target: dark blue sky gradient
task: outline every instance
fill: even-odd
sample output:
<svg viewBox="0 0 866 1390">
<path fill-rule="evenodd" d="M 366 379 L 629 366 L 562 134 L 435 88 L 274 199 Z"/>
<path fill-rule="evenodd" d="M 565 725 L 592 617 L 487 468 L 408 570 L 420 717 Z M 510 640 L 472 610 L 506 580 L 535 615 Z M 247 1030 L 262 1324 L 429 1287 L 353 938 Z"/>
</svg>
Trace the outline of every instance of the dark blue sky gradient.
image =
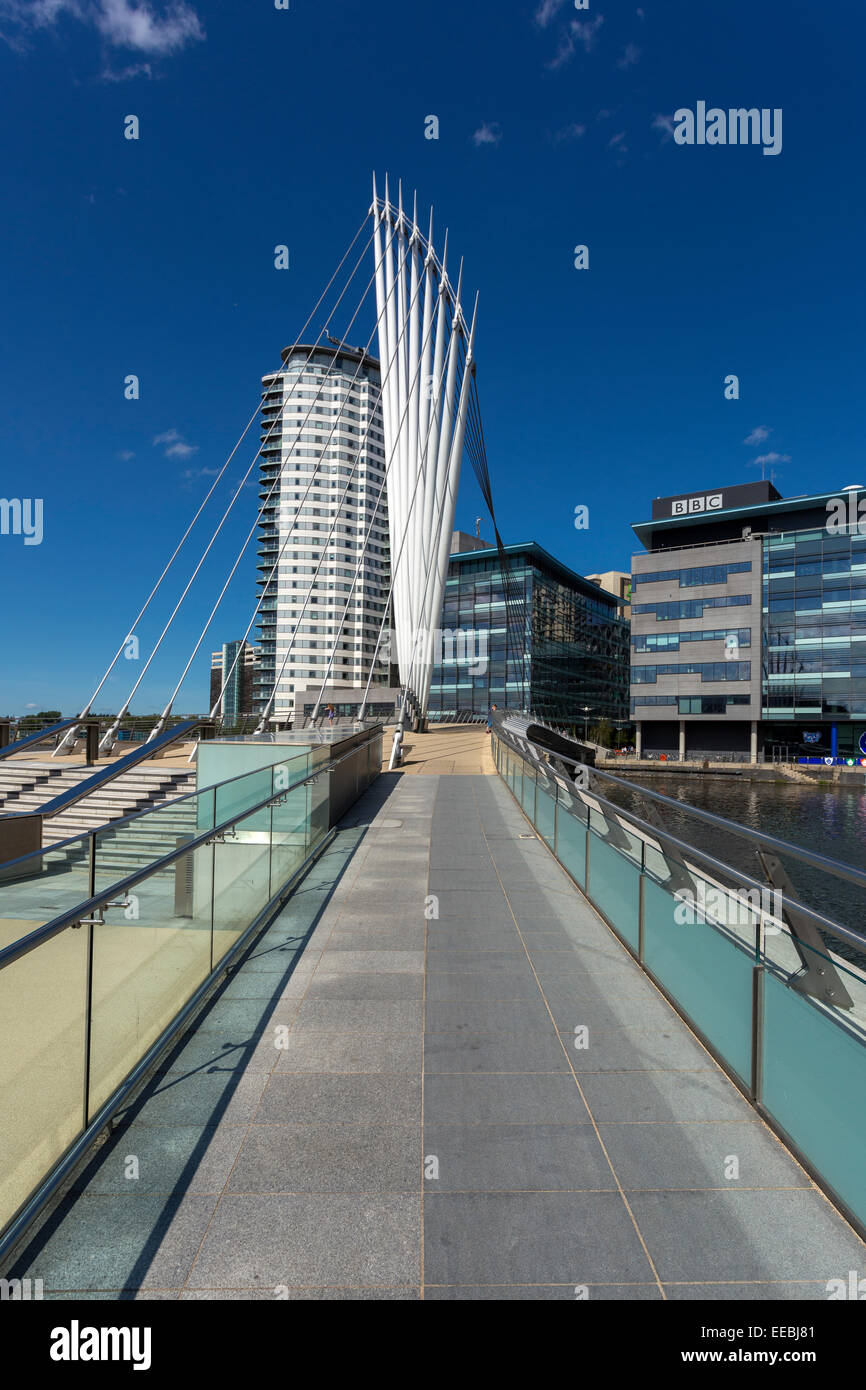
<svg viewBox="0 0 866 1390">
<path fill-rule="evenodd" d="M 37 32 L 18 28 L 15 48 L 0 43 L 3 241 L 0 496 L 44 498 L 44 544 L 0 536 L 0 712 L 82 705 L 122 639 L 145 594 L 259 400 L 259 379 L 298 332 L 369 207 L 372 170 L 404 179 L 465 259 L 465 285 L 480 292 L 478 384 L 500 527 L 506 541 L 536 540 L 577 571 L 627 567 L 636 544 L 629 523 L 649 516 L 651 497 L 760 478 L 750 461 L 771 451 L 790 458 L 775 465 L 777 487 L 787 495 L 866 481 L 863 447 L 864 212 L 862 71 L 866 18 L 862 2 L 713 4 L 674 0 L 595 4 L 578 15 L 567 0 L 545 27 L 535 18 L 540 0 L 446 0 L 434 8 L 388 0 L 297 0 L 283 13 L 268 0 L 195 0 L 205 37 L 161 57 L 106 43 L 94 26 L 67 15 Z M 754 147 L 678 147 L 653 121 L 701 99 L 711 105 L 783 108 L 783 152 L 770 158 Z M 135 706 L 148 712 L 166 700 L 258 505 L 247 489 Z M 205 708 L 210 648 L 244 631 L 256 596 L 252 547 L 177 702 L 180 711 Z M 140 635 L 145 653 L 182 588 L 209 533 L 199 526 Z M 601 18 L 592 43 L 551 68 L 570 22 Z M 457 524 L 470 531 L 484 507 L 469 468 L 462 481 Z M 116 708 L 136 674 L 125 661 L 97 707 Z M 197 452 L 169 458 L 153 438 L 173 430 Z M 230 471 L 235 483 L 259 447 L 253 430 Z M 108 75 L 147 61 L 152 75 L 111 81 Z M 141 376 L 142 400 L 123 400 L 125 374 Z M 289 244 L 291 271 L 274 270 L 273 247 Z M 573 246 L 590 245 L 590 271 L 574 270 Z M 723 399 L 725 374 L 740 376 L 740 401 Z M 141 118 L 139 142 L 122 138 L 128 112 Z M 574 507 L 589 505 L 590 530 L 574 530 Z M 424 140 L 424 117 L 439 116 L 440 140 Z M 364 343 L 372 326 L 372 306 L 351 340 Z M 772 431 L 762 446 L 742 442 L 759 425 Z M 499 139 L 477 145 L 472 137 L 486 125 Z"/>
</svg>

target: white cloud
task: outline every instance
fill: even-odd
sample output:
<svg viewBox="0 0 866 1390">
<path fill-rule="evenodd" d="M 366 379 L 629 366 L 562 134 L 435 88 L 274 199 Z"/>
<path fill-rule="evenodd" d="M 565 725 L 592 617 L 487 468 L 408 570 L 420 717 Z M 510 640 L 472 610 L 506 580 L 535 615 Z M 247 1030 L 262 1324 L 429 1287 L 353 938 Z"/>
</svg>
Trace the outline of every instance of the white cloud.
<svg viewBox="0 0 866 1390">
<path fill-rule="evenodd" d="M 617 66 L 622 69 L 626 69 L 637 63 L 640 57 L 640 49 L 633 43 L 629 43 L 618 61 Z"/>
<path fill-rule="evenodd" d="M 202 40 L 204 32 L 196 12 L 182 0 L 173 0 L 167 7 L 164 15 L 155 14 L 149 3 L 134 4 L 129 0 L 99 0 L 95 22 L 99 31 L 111 45 L 156 55 L 175 53 L 189 42 Z"/>
<path fill-rule="evenodd" d="M 652 129 L 660 131 L 664 142 L 673 138 L 674 126 L 674 115 L 656 114 L 653 118 L 651 125 Z"/>
<path fill-rule="evenodd" d="M 624 139 L 626 134 L 624 130 L 613 135 L 608 142 L 608 148 L 619 147 L 624 151 L 626 147 L 621 144 Z"/>
<path fill-rule="evenodd" d="M 151 63 L 143 62 L 130 65 L 118 70 L 114 70 L 106 66 L 101 73 L 102 80 L 111 83 L 121 83 L 142 76 L 150 79 L 153 75 Z"/>
<path fill-rule="evenodd" d="M 751 433 L 744 439 L 743 443 L 748 446 L 754 446 L 759 445 L 766 441 L 772 431 L 771 428 L 760 425 L 751 431 Z"/>
<path fill-rule="evenodd" d="M 572 142 L 582 137 L 586 131 L 586 126 L 578 123 L 572 123 L 567 126 L 560 129 L 552 133 L 551 138 L 554 144 L 558 144 L 566 142 Z"/>
<path fill-rule="evenodd" d="M 117 455 L 118 460 L 124 462 L 128 462 L 134 459 L 135 455 L 134 451 L 125 450 L 119 452 Z"/>
<path fill-rule="evenodd" d="M 603 16 L 599 15 L 592 20 L 586 21 L 572 20 L 562 34 L 557 53 L 547 66 L 551 69 L 557 70 L 569 62 L 573 56 L 579 43 L 583 45 L 585 52 L 591 52 L 599 29 L 603 23 Z"/>
<path fill-rule="evenodd" d="M 219 469 L 203 467 L 198 469 L 187 469 L 181 475 L 181 481 L 185 486 L 189 486 L 193 482 L 204 477 L 214 477 L 218 475 Z M 258 482 L 245 484 L 245 486 L 259 486 Z"/>
<path fill-rule="evenodd" d="M 499 144 L 502 138 L 502 132 L 498 122 L 485 122 L 473 133 L 472 140 L 476 147 Z"/>
<path fill-rule="evenodd" d="M 153 444 L 157 447 L 163 446 L 164 457 L 171 458 L 186 458 L 198 451 L 198 446 L 191 445 L 185 441 L 180 433 L 175 428 L 154 437 Z"/>
<path fill-rule="evenodd" d="M 791 456 L 775 452 L 771 452 L 760 456 L 751 461 L 751 466 L 758 466 L 762 467 L 779 463 L 786 463 L 791 461 Z"/>
<path fill-rule="evenodd" d="M 96 30 L 109 46 L 155 56 L 165 56 L 178 52 L 189 43 L 204 39 L 205 32 L 196 12 L 185 0 L 171 0 L 155 6 L 150 0 L 0 0 L 0 38 L 19 52 L 27 48 L 27 39 L 36 31 L 56 26 L 63 16 L 72 18 Z M 109 74 L 109 80 L 123 80 L 123 75 Z M 139 75 L 140 67 L 128 75 Z"/>
<path fill-rule="evenodd" d="M 594 19 L 586 22 L 577 20 L 571 21 L 570 29 L 576 40 L 584 45 L 587 52 L 591 50 L 594 44 L 596 35 L 603 23 L 603 16 L 597 15 Z"/>
<path fill-rule="evenodd" d="M 538 25 L 543 28 L 547 27 L 560 11 L 565 3 L 565 0 L 542 0 L 535 15 L 535 20 Z"/>
</svg>

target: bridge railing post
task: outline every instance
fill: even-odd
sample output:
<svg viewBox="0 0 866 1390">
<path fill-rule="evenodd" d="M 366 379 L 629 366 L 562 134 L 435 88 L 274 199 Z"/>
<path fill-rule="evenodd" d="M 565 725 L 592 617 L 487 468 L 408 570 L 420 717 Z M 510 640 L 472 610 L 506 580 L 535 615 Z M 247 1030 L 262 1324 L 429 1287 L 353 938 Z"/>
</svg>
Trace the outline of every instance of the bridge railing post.
<svg viewBox="0 0 866 1390">
<path fill-rule="evenodd" d="M 644 942 L 645 918 L 645 894 L 646 872 L 646 841 L 641 838 L 641 847 L 638 906 L 638 959 L 642 965 L 645 959 Z"/>
<path fill-rule="evenodd" d="M 755 945 L 752 984 L 751 1051 L 750 1093 L 752 1101 L 756 1104 L 760 1103 L 763 1093 L 763 1036 L 764 1014 L 764 915 L 759 912 L 755 924 Z"/>
<path fill-rule="evenodd" d="M 100 736 L 98 719 L 89 717 L 81 722 L 85 729 L 86 764 L 90 767 L 98 761 Z"/>
</svg>

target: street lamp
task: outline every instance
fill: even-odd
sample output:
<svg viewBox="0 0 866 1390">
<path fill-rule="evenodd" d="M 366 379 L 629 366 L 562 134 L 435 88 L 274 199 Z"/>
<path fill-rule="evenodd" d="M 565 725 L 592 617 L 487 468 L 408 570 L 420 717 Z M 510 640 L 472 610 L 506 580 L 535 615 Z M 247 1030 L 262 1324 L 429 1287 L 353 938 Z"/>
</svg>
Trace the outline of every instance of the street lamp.
<svg viewBox="0 0 866 1390">
<path fill-rule="evenodd" d="M 593 708 L 589 706 L 583 706 L 584 716 L 585 716 L 584 725 L 584 742 L 587 742 L 587 736 L 588 714 L 591 710 Z"/>
</svg>

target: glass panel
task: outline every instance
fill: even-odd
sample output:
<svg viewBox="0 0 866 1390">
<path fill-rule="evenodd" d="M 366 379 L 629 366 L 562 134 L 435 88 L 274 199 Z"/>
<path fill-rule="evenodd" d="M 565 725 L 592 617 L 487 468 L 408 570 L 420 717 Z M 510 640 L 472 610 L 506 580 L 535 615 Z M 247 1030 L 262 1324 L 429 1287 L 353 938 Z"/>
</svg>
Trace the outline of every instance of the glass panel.
<svg viewBox="0 0 866 1390">
<path fill-rule="evenodd" d="M 535 771 L 524 763 L 523 769 L 521 795 L 521 802 L 523 809 L 530 819 L 534 821 L 535 801 Z"/>
<path fill-rule="evenodd" d="M 585 864 L 586 824 L 583 813 L 584 808 L 582 803 L 574 803 L 574 809 L 568 809 L 561 798 L 556 810 L 557 824 L 557 857 L 580 886 L 585 886 Z"/>
<path fill-rule="evenodd" d="M 271 811 L 268 807 L 239 822 L 226 832 L 224 840 L 213 845 L 214 921 L 213 961 L 214 966 L 234 944 L 270 900 L 270 825 Z"/>
<path fill-rule="evenodd" d="M 766 928 L 764 935 L 764 958 L 777 978 L 786 979 L 803 971 L 804 963 L 822 970 L 829 967 L 822 981 L 830 988 L 841 988 L 847 996 L 838 1014 L 841 1023 L 866 1037 L 866 952 L 826 931 L 820 933 L 826 950 L 812 949 L 804 941 L 800 945 L 800 956 L 787 923 L 781 921 L 781 910 L 777 916 L 779 926 Z"/>
<path fill-rule="evenodd" d="M 309 795 L 308 804 L 309 826 L 307 852 L 311 852 L 327 833 L 330 825 L 329 774 L 325 773 L 309 784 Z"/>
<path fill-rule="evenodd" d="M 138 885 L 125 906 L 107 908 L 105 922 L 94 927 L 90 1106 L 91 1116 L 114 1091 L 208 975 L 211 967 L 211 870 L 213 847 L 206 845 L 181 857 L 167 872 L 153 874 Z"/>
<path fill-rule="evenodd" d="M 89 835 L 70 841 L 63 849 L 48 849 L 13 869 L 0 870 L 0 947 L 9 945 L 62 914 L 75 908 L 89 897 Z"/>
<path fill-rule="evenodd" d="M 751 1080 L 753 960 L 748 950 L 723 931 L 701 919 L 704 914 L 687 901 L 680 901 L 647 876 L 644 881 L 644 963 L 726 1061 L 747 1085 Z"/>
<path fill-rule="evenodd" d="M 0 971 L 0 1054 L 3 1060 L 3 1083 L 0 1089 L 0 1227 L 4 1226 L 83 1128 L 86 981 L 88 934 L 86 928 L 68 928 Z"/>
<path fill-rule="evenodd" d="M 641 866 L 642 842 L 638 836 L 629 830 L 609 811 L 603 812 L 589 807 L 590 828 L 610 845 L 632 860 L 636 865 Z"/>
<path fill-rule="evenodd" d="M 246 810 L 260 803 L 271 795 L 276 770 L 269 765 L 235 780 L 216 787 L 216 800 L 215 823 L 220 824 L 242 813 Z M 286 771 L 286 786 L 290 785 L 292 779 L 290 771 Z M 292 764 L 286 763 L 284 767 L 289 770 Z"/>
<path fill-rule="evenodd" d="M 764 975 L 762 1063 L 763 1073 L 762 1103 L 808 1160 L 861 1221 L 866 1220 L 866 1165 L 862 1162 L 866 1140 L 866 1052 L 863 1038 L 834 1019 L 832 1015 L 793 990 L 768 969 Z"/>
<path fill-rule="evenodd" d="M 312 783 L 305 784 L 287 792 L 285 797 L 273 805 L 272 832 L 271 897 L 279 892 L 298 869 L 309 851 L 310 837 L 310 802 L 312 794 Z"/>
<path fill-rule="evenodd" d="M 94 833 L 95 847 L 95 892 L 103 892 L 126 877 L 147 868 L 206 830 L 214 827 L 214 791 L 210 789 L 160 806 L 117 826 L 109 825 Z M 161 872 L 168 876 L 174 875 L 174 867 L 170 866 Z"/>
<path fill-rule="evenodd" d="M 555 820 L 556 808 L 555 786 L 552 790 L 539 782 L 537 790 L 536 809 L 536 827 L 539 833 L 552 849 L 554 845 Z"/>
<path fill-rule="evenodd" d="M 639 889 L 640 871 L 627 857 L 603 842 L 600 836 L 591 831 L 590 838 L 589 868 L 587 893 L 620 935 L 637 951 L 639 935 Z"/>
</svg>

